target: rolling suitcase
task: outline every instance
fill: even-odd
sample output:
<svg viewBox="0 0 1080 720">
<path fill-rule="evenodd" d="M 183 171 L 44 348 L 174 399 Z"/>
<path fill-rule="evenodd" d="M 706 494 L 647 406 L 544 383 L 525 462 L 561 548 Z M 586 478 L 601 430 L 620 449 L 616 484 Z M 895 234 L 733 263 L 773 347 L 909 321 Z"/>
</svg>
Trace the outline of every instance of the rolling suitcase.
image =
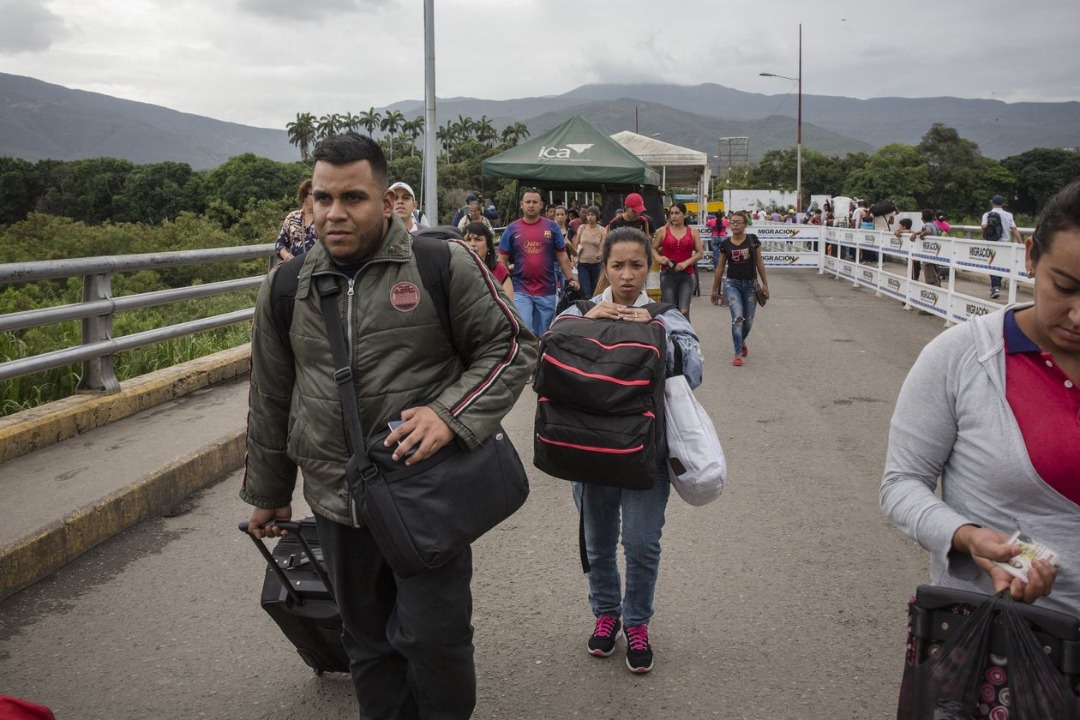
<svg viewBox="0 0 1080 720">
<path fill-rule="evenodd" d="M 342 625 L 319 545 L 314 517 L 296 522 L 277 522 L 278 526 L 290 532 L 288 536 L 280 538 L 271 552 L 262 541 L 247 533 L 247 522 L 238 527 L 253 540 L 268 565 L 262 588 L 261 605 L 279 626 L 288 639 L 293 643 L 304 662 L 320 675 L 325 672 L 349 672 L 349 661 L 341 641 Z"/>
</svg>

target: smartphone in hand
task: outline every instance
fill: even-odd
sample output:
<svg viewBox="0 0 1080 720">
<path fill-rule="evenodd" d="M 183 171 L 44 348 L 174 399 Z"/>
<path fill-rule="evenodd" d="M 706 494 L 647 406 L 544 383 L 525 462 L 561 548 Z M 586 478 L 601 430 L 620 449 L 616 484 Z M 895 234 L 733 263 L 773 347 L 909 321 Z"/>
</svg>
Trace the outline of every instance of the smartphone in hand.
<svg viewBox="0 0 1080 720">
<path fill-rule="evenodd" d="M 387 423 L 389 429 L 392 432 L 398 428 L 403 422 L 403 420 L 395 420 Z M 415 445 L 409 449 L 409 450 L 405 455 L 405 457 L 409 457 L 415 453 L 418 446 Z M 398 442 L 399 446 L 401 444 L 402 440 L 399 439 Z"/>
</svg>

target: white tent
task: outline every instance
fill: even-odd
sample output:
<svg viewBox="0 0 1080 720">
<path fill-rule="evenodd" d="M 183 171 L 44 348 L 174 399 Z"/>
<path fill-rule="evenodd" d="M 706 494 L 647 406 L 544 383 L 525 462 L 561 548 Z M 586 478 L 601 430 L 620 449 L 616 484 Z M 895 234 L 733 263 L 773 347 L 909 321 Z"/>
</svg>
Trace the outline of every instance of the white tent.
<svg viewBox="0 0 1080 720">
<path fill-rule="evenodd" d="M 702 152 L 679 146 L 629 131 L 622 131 L 610 137 L 643 161 L 661 173 L 661 183 L 663 187 L 699 188 L 699 194 L 704 195 L 709 187 L 710 171 L 707 154 Z"/>
</svg>

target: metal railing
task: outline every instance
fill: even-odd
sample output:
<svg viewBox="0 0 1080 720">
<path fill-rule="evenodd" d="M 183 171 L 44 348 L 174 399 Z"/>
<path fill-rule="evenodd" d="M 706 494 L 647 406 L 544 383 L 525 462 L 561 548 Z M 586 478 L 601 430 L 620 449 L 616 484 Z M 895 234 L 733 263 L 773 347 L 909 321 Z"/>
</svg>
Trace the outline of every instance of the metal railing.
<svg viewBox="0 0 1080 720">
<path fill-rule="evenodd" d="M 117 273 L 266 258 L 273 256 L 273 243 L 250 246 L 5 264 L 0 264 L 0 286 L 59 278 L 83 277 L 82 301 L 78 303 L 0 315 L 0 332 L 9 332 L 72 320 L 81 320 L 81 345 L 0 363 L 0 380 L 7 380 L 78 362 L 82 363 L 79 392 L 115 393 L 121 389 L 112 364 L 116 353 L 199 332 L 251 320 L 253 307 L 113 338 L 113 318 L 116 313 L 255 288 L 262 283 L 264 276 L 259 275 L 187 287 L 136 294 L 114 298 L 112 294 L 112 274 Z"/>
</svg>

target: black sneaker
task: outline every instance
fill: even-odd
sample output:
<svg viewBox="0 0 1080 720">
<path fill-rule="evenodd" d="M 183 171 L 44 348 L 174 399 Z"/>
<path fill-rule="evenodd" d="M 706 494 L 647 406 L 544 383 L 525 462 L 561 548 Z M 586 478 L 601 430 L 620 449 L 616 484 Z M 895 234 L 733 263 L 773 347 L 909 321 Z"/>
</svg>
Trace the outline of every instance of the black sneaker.
<svg viewBox="0 0 1080 720">
<path fill-rule="evenodd" d="M 643 624 L 636 626 L 626 626 L 626 634 L 628 645 L 626 659 L 626 665 L 631 672 L 638 673 L 647 673 L 653 668 L 653 653 L 649 639 L 648 626 Z"/>
<path fill-rule="evenodd" d="M 998 299 L 1000 295 L 1000 291 L 996 289 L 992 289 L 990 293 L 990 298 L 993 299 Z"/>
<path fill-rule="evenodd" d="M 609 657 L 614 651 L 616 641 L 623 635 L 621 620 L 617 617 L 604 616 L 597 618 L 594 632 L 590 638 L 587 646 L 589 654 L 598 657 Z"/>
</svg>

